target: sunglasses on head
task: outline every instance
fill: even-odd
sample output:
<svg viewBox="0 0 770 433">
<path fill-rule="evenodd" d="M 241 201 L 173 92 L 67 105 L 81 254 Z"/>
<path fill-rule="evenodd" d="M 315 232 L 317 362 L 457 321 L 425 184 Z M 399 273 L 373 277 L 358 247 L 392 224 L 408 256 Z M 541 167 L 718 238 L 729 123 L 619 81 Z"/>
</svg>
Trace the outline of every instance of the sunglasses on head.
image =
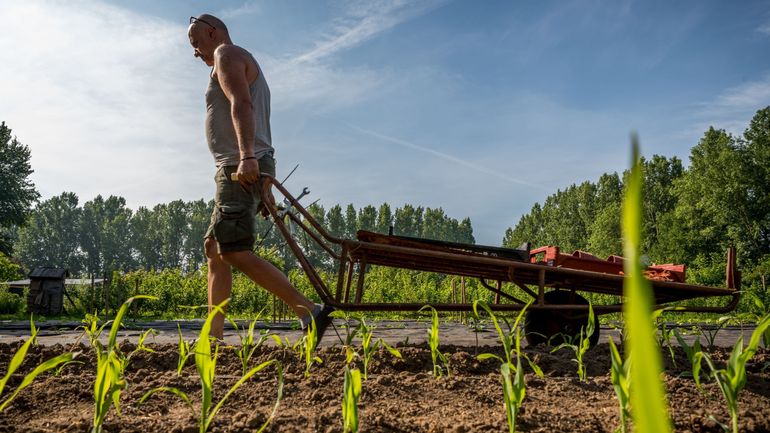
<svg viewBox="0 0 770 433">
<path fill-rule="evenodd" d="M 216 30 L 216 27 L 208 22 L 202 19 L 201 19 L 191 16 L 189 22 L 191 24 L 195 24 L 193 23 L 199 22 L 203 23 L 211 27 L 215 30 Z"/>
</svg>

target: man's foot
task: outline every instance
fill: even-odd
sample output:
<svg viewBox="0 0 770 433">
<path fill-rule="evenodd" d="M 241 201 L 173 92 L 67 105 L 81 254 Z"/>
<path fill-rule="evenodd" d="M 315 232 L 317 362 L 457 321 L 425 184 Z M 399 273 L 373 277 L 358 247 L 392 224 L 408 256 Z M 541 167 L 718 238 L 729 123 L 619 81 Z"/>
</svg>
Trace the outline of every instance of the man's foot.
<svg viewBox="0 0 770 433">
<path fill-rule="evenodd" d="M 315 323 L 317 336 L 317 342 L 321 341 L 327 328 L 331 324 L 333 319 L 330 315 L 336 309 L 330 305 L 323 305 L 320 311 L 313 318 Z"/>
</svg>

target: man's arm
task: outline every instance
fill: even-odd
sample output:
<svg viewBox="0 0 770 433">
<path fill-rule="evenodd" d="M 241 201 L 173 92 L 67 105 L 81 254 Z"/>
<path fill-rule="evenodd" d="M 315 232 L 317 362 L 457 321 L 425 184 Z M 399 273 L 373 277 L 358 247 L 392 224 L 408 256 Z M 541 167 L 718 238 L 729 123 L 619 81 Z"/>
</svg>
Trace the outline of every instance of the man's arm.
<svg viewBox="0 0 770 433">
<path fill-rule="evenodd" d="M 254 142 L 256 134 L 256 127 L 249 90 L 249 85 L 247 77 L 247 64 L 243 54 L 235 46 L 223 46 L 215 51 L 215 68 L 218 81 L 231 105 L 231 116 L 238 143 L 241 161 L 237 170 L 239 182 L 246 187 L 256 182 L 259 176 L 259 165 L 256 159 L 243 159 L 254 156 Z"/>
</svg>

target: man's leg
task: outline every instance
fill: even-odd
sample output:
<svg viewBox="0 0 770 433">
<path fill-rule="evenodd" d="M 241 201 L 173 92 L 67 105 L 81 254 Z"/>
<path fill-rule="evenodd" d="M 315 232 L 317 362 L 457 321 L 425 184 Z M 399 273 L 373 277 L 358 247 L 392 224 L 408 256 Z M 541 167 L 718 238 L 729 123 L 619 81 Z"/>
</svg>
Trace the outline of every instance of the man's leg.
<svg viewBox="0 0 770 433">
<path fill-rule="evenodd" d="M 235 266 L 253 281 L 278 297 L 291 307 L 298 317 L 305 317 L 312 311 L 315 304 L 294 288 L 286 276 L 271 263 L 255 255 L 249 250 L 233 252 L 227 252 L 220 254 L 224 264 Z"/>
<path fill-rule="evenodd" d="M 230 296 L 232 288 L 232 279 L 231 266 L 223 260 L 218 252 L 218 248 L 215 239 L 211 237 L 207 237 L 204 242 L 204 246 L 208 264 L 208 294 L 209 314 L 212 310 L 212 305 L 219 305 Z M 223 339 L 224 315 L 218 312 L 212 321 L 210 334 L 217 338 Z"/>
</svg>

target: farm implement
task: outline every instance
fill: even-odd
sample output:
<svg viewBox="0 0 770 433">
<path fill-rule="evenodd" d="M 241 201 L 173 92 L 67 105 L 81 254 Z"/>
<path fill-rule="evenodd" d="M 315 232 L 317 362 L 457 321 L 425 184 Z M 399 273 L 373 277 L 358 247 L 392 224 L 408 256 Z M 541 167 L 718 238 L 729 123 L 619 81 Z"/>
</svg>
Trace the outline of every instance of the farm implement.
<svg viewBox="0 0 770 433">
<path fill-rule="evenodd" d="M 623 257 L 612 256 L 605 260 L 580 251 L 565 255 L 558 247 L 550 246 L 533 249 L 526 243 L 515 249 L 457 243 L 359 231 L 356 239 L 341 239 L 331 235 L 279 181 L 269 178 L 279 198 L 283 197 L 283 210 L 268 206 L 271 217 L 322 301 L 344 311 L 417 311 L 427 304 L 440 311 L 472 311 L 474 305 L 463 297 L 457 302 L 378 303 L 365 301 L 367 271 L 373 265 L 458 276 L 478 279 L 482 287 L 494 294 L 495 302 L 488 307 L 496 311 L 517 311 L 527 307 L 525 323 L 527 338 L 532 345 L 560 335 L 575 336 L 587 322 L 589 304 L 583 293 L 611 294 L 612 303 L 592 305 L 598 330 L 598 315 L 623 311 Z M 727 251 L 726 287 L 713 287 L 685 283 L 685 265 L 668 264 L 647 266 L 645 273 L 654 293 L 656 308 L 668 308 L 680 312 L 710 312 L 723 313 L 733 310 L 739 301 L 740 273 L 736 268 L 735 250 L 731 248 Z M 298 241 L 300 234 L 315 243 L 333 259 L 336 265 L 336 284 L 327 284 L 312 264 Z M 708 306 L 692 306 L 677 304 L 681 301 L 716 297 Z M 591 343 L 598 341 L 599 333 L 595 332 Z M 512 287 L 518 288 L 515 295 Z"/>
</svg>

